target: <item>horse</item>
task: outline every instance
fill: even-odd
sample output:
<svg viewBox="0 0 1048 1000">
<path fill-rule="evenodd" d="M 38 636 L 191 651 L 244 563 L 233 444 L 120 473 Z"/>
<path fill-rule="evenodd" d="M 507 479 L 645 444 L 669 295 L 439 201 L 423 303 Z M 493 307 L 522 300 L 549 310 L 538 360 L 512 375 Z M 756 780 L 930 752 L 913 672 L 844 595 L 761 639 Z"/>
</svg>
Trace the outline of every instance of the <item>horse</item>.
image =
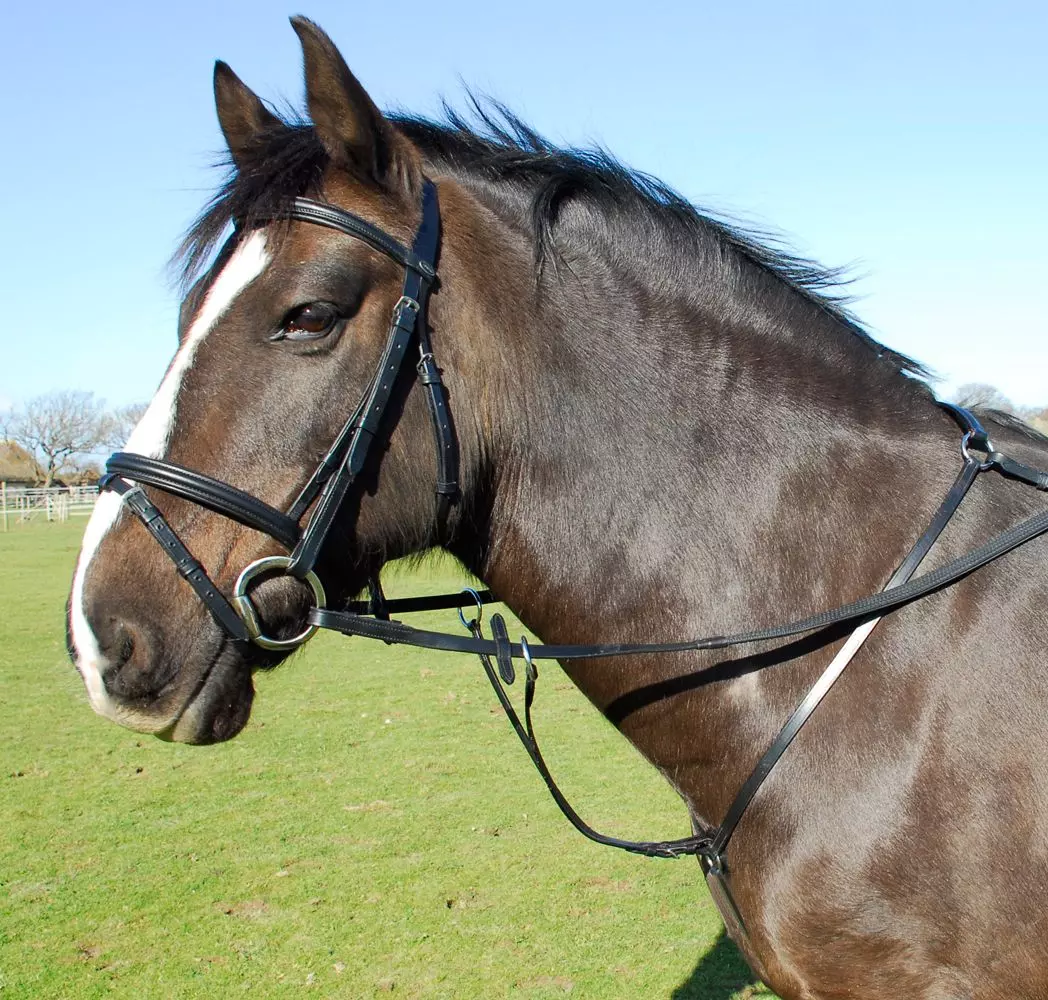
<svg viewBox="0 0 1048 1000">
<path fill-rule="evenodd" d="M 222 62 L 215 64 L 215 105 L 233 169 L 180 248 L 187 281 L 174 359 L 101 494 L 86 530 L 68 604 L 68 646 L 97 713 L 163 739 L 204 744 L 234 738 L 251 714 L 254 671 L 271 668 L 312 631 L 317 606 L 346 606 L 390 560 L 439 547 L 456 558 L 547 643 L 679 643 L 714 626 L 728 631 L 797 617 L 881 590 L 934 514 L 962 462 L 956 416 L 938 404 L 920 364 L 874 341 L 837 293 L 837 275 L 698 210 L 665 185 L 600 153 L 557 148 L 503 108 L 437 120 L 382 114 L 319 26 L 292 18 L 304 55 L 308 119 L 277 115 Z M 1048 997 L 1048 938 L 1043 893 L 1048 881 L 1048 578 L 1043 537 L 884 617 L 769 774 L 736 826 L 723 878 L 740 921 L 728 925 L 751 967 L 785 1000 L 855 997 L 969 1000 Z M 739 649 L 696 648 L 561 660 L 568 677 L 680 794 L 698 831 L 716 824 L 797 703 L 839 652 L 850 631 L 839 626 Z M 1042 494 L 1007 476 L 980 476 L 924 561 L 939 568 L 1044 507 Z M 1048 465 L 1048 440 L 1003 414 L 978 413 L 983 439 L 1024 467 Z M 303 556 L 298 519 L 325 522 Z M 382 369 L 395 344 L 414 361 Z"/>
</svg>

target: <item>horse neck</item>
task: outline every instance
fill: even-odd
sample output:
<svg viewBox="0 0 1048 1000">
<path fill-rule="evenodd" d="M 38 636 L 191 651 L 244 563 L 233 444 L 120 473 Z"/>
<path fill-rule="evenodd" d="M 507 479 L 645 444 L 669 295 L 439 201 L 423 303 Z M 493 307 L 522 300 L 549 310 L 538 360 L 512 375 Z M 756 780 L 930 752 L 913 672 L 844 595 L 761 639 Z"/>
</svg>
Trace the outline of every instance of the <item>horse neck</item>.
<svg viewBox="0 0 1048 1000">
<path fill-rule="evenodd" d="M 924 491 L 913 475 L 948 484 L 955 450 L 941 445 L 953 432 L 925 387 L 900 374 L 844 324 L 789 290 L 777 292 L 788 308 L 772 316 L 775 295 L 750 310 L 725 308 L 726 296 L 709 295 L 706 307 L 684 291 L 693 281 L 643 285 L 642 276 L 598 259 L 572 258 L 570 271 L 543 280 L 538 296 L 529 248 L 508 230 L 489 234 L 496 245 L 482 250 L 485 278 L 471 289 L 473 337 L 483 340 L 483 387 L 464 379 L 456 397 L 469 407 L 469 420 L 455 420 L 479 431 L 467 453 L 483 461 L 479 492 L 467 499 L 474 532 L 460 535 L 453 549 L 541 638 L 549 642 L 654 641 L 741 630 L 829 607 L 879 588 L 934 509 L 936 485 Z M 680 658 L 663 657 L 608 667 L 568 666 L 573 680 L 604 711 L 635 686 L 683 671 Z M 657 764 L 660 749 L 628 733 Z"/>
</svg>

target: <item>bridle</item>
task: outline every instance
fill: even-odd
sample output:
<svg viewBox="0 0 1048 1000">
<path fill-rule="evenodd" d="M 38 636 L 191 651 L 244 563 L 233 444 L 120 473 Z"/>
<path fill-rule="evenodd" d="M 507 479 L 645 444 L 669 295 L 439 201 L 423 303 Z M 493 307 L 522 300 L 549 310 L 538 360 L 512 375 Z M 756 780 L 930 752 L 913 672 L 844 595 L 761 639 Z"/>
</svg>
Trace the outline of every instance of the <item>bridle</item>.
<svg viewBox="0 0 1048 1000">
<path fill-rule="evenodd" d="M 375 373 L 356 407 L 286 514 L 234 486 L 174 463 L 121 451 L 109 457 L 99 488 L 117 492 L 166 551 L 222 629 L 236 642 L 250 642 L 269 650 L 291 650 L 308 640 L 319 626 L 312 624 L 294 638 L 280 639 L 265 635 L 246 588 L 259 575 L 281 571 L 306 583 L 312 590 L 316 608 L 325 607 L 327 594 L 314 568 L 345 498 L 364 467 L 413 342 L 418 347 L 417 374 L 426 394 L 437 449 L 437 524 L 441 527 L 458 492 L 458 449 L 448 410 L 446 392 L 433 354 L 426 321 L 428 297 L 435 281 L 440 228 L 439 207 L 435 185 L 427 179 L 422 187 L 421 220 L 410 249 L 374 225 L 340 208 L 301 197 L 293 199 L 284 218 L 325 226 L 361 241 L 405 267 L 402 293 L 394 308 L 386 342 Z M 232 600 L 227 599 L 141 489 L 146 484 L 186 499 L 272 537 L 291 552 L 289 556 L 271 556 L 256 560 L 241 571 L 234 586 Z M 304 529 L 299 524 L 310 506 L 314 506 Z"/>
<path fill-rule="evenodd" d="M 426 179 L 422 192 L 422 218 L 410 250 L 370 223 L 339 208 L 304 198 L 294 199 L 285 218 L 328 227 L 362 241 L 405 267 L 404 285 L 375 374 L 358 405 L 286 514 L 226 483 L 163 460 L 118 451 L 109 460 L 99 488 L 119 493 L 165 550 L 231 641 L 286 651 L 303 644 L 318 628 L 424 648 L 477 654 L 509 720 L 561 810 L 578 830 L 596 842 L 652 857 L 698 855 L 713 894 L 727 922 L 744 938 L 747 934 L 728 885 L 727 845 L 746 809 L 785 750 L 884 615 L 953 584 L 983 566 L 1048 531 L 1048 511 L 1034 516 L 968 553 L 916 578 L 914 574 L 980 474 L 991 470 L 1048 492 L 1048 475 L 998 452 L 976 417 L 966 409 L 941 402 L 962 428 L 962 469 L 926 529 L 880 593 L 785 625 L 730 635 L 664 643 L 545 645 L 511 642 L 503 616 L 492 614 L 490 640 L 481 631 L 482 607 L 496 598 L 487 591 L 386 601 L 376 579 L 369 582 L 370 600 L 350 603 L 345 610 L 328 610 L 323 586 L 314 569 L 346 495 L 364 468 L 371 446 L 381 430 L 387 406 L 412 344 L 418 347 L 417 373 L 427 399 L 437 448 L 437 524 L 442 525 L 458 492 L 458 450 L 439 368 L 434 359 L 426 319 L 428 296 L 435 282 L 440 223 L 436 187 Z M 721 825 L 678 840 L 635 842 L 598 834 L 579 817 L 556 785 L 538 748 L 531 713 L 537 676 L 536 659 L 568 660 L 720 649 L 818 632 L 827 644 L 848 634 L 843 625 L 855 628 L 796 709 L 737 794 Z M 144 484 L 174 494 L 272 537 L 290 551 L 290 556 L 269 556 L 249 564 L 238 576 L 231 599 L 226 598 L 142 490 Z M 309 584 L 315 600 L 304 632 L 288 640 L 265 636 L 246 588 L 257 575 L 281 571 Z M 457 607 L 469 637 L 417 629 L 389 619 L 389 614 Z M 515 681 L 514 659 L 526 662 L 523 724 L 503 687 Z M 475 603 L 478 615 L 467 621 L 462 609 Z M 304 529 L 299 522 L 314 506 Z"/>
</svg>

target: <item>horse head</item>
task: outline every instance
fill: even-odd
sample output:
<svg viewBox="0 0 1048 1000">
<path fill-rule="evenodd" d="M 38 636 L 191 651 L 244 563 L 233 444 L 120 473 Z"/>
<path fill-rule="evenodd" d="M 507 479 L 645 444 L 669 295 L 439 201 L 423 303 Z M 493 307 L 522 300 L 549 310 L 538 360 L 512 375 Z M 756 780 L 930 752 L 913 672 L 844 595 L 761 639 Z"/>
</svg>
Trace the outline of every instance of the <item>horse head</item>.
<svg viewBox="0 0 1048 1000">
<path fill-rule="evenodd" d="M 96 711 L 132 728 L 180 741 L 204 743 L 230 738 L 244 726 L 253 700 L 252 670 L 272 666 L 297 645 L 307 611 L 319 599 L 344 600 L 360 590 L 386 560 L 436 544 L 448 521 L 435 515 L 433 470 L 437 462 L 426 401 L 411 388 L 426 374 L 426 359 L 417 357 L 392 374 L 375 370 L 404 305 L 405 267 L 429 289 L 436 278 L 407 251 L 421 226 L 426 182 L 417 148 L 380 113 L 325 33 L 304 18 L 292 20 L 303 47 L 309 123 L 287 123 L 276 116 L 223 62 L 215 66 L 217 114 L 235 172 L 186 239 L 190 267 L 206 258 L 232 224 L 233 232 L 184 297 L 176 354 L 122 457 L 136 469 L 150 459 L 169 472 L 221 481 L 270 511 L 291 538 L 201 508 L 183 493 L 133 490 L 159 518 L 128 516 L 127 481 L 101 496 L 86 531 L 69 604 L 68 643 Z M 296 522 L 326 502 L 314 473 L 324 458 L 337 465 L 346 455 L 328 450 L 362 422 L 361 407 L 381 383 L 389 398 L 364 432 L 376 440 L 345 498 L 327 498 L 330 518 L 304 573 L 271 572 L 260 560 L 285 554 L 295 543 Z M 196 559 L 212 588 L 228 595 L 245 566 L 253 568 L 247 614 L 271 641 L 260 646 L 224 630 L 167 559 L 163 545 L 180 546 L 182 569 Z M 294 203 L 305 195 L 344 228 L 295 215 Z M 171 526 L 160 545 L 146 533 L 146 524 Z M 441 340 L 438 306 L 428 316 Z"/>
</svg>

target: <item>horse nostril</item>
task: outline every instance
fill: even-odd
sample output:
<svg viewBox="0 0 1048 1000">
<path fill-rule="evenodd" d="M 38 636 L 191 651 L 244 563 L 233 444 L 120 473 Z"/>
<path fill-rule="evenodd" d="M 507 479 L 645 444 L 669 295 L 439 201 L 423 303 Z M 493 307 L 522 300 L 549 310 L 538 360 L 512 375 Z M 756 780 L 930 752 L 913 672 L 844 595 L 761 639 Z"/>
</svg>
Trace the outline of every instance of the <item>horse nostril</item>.
<svg viewBox="0 0 1048 1000">
<path fill-rule="evenodd" d="M 116 650 L 116 655 L 111 661 L 114 668 L 118 669 L 127 663 L 131 658 L 133 654 L 135 645 L 133 632 L 122 625 L 118 627 L 118 636 L 122 637 Z"/>
<path fill-rule="evenodd" d="M 148 654 L 149 642 L 146 632 L 124 622 L 114 621 L 111 626 L 105 647 L 108 664 L 101 680 L 110 695 L 119 699 L 138 699 L 155 693 L 159 686 L 149 667 L 150 658 Z"/>
</svg>

